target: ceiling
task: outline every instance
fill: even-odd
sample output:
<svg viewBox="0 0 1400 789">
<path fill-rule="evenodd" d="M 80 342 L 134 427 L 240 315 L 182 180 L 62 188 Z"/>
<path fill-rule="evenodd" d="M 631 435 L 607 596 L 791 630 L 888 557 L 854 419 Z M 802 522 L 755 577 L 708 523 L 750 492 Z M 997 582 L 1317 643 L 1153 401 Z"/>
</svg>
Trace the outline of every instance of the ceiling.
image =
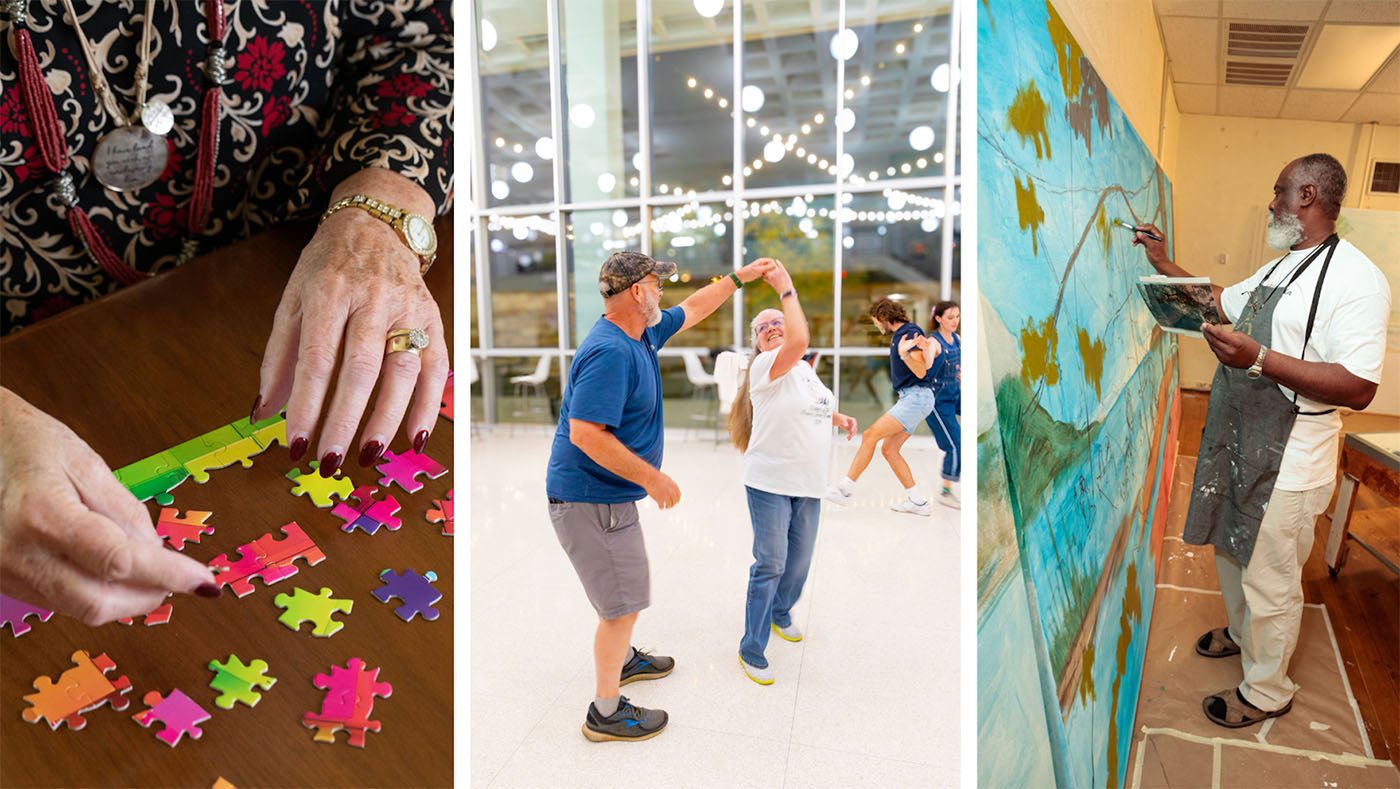
<svg viewBox="0 0 1400 789">
<path fill-rule="evenodd" d="M 1182 113 L 1400 125 L 1400 3 L 1395 0 L 1153 0 L 1169 63 L 1178 108 Z M 1328 83 L 1349 81 L 1352 85 L 1338 88 Z"/>
</svg>

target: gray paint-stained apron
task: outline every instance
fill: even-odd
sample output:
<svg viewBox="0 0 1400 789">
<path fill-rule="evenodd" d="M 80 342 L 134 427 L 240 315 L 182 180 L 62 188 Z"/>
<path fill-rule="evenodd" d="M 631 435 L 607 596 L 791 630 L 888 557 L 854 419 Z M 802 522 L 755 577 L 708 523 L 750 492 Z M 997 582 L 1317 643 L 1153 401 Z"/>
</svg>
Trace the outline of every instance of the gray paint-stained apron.
<svg viewBox="0 0 1400 789">
<path fill-rule="evenodd" d="M 1253 550 L 1264 511 L 1273 490 L 1285 448 L 1298 413 L 1296 399 L 1290 400 L 1269 377 L 1249 378 L 1245 370 L 1219 364 L 1214 377 L 1183 537 L 1186 544 L 1211 545 L 1247 566 Z M 1314 296 L 1303 344 L 1305 351 L 1316 313 L 1318 297 L 1337 238 L 1332 236 L 1301 264 L 1286 285 L 1256 288 L 1234 326 L 1266 347 L 1271 344 L 1274 309 L 1284 292 L 1324 249 L 1328 251 Z"/>
</svg>

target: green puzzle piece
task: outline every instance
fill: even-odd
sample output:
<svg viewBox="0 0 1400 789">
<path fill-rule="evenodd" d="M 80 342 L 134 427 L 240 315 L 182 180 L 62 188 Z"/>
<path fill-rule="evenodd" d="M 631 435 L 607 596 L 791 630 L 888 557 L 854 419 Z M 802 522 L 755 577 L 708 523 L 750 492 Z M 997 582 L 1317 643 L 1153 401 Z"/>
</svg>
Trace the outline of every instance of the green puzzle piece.
<svg viewBox="0 0 1400 789">
<path fill-rule="evenodd" d="M 276 606 L 286 610 L 278 620 L 291 630 L 299 630 L 301 623 L 309 621 L 316 624 L 312 631 L 313 636 L 328 637 L 342 629 L 345 623 L 331 619 L 332 614 L 338 611 L 347 614 L 351 612 L 353 605 L 353 599 L 333 599 L 331 588 L 323 587 L 317 596 L 297 586 L 294 595 L 278 594 L 274 601 Z"/>
<path fill-rule="evenodd" d="M 252 424 L 246 417 L 228 425 L 243 437 L 254 439 L 261 449 L 266 449 L 274 443 L 280 443 L 287 447 L 285 418 L 279 415 Z"/>
<path fill-rule="evenodd" d="M 153 497 L 163 506 L 171 504 L 173 499 L 169 492 L 190 477 L 190 472 L 177 462 L 169 451 L 164 451 L 118 469 L 114 473 L 120 483 L 125 487 L 140 501 L 145 501 Z"/>
<path fill-rule="evenodd" d="M 216 671 L 216 677 L 210 682 L 210 687 L 221 692 L 220 696 L 216 698 L 215 704 L 225 709 L 232 709 L 235 703 L 240 701 L 251 707 L 256 705 L 261 698 L 261 694 L 253 688 L 258 687 L 265 691 L 270 689 L 276 682 L 276 678 L 265 675 L 269 665 L 264 660 L 256 659 L 246 666 L 236 654 L 231 654 L 227 662 L 210 661 L 208 667 Z"/>
<path fill-rule="evenodd" d="M 178 444 L 168 450 L 181 465 L 187 464 L 238 442 L 243 438 L 234 428 L 228 425 L 224 425 L 200 436 Z"/>
</svg>

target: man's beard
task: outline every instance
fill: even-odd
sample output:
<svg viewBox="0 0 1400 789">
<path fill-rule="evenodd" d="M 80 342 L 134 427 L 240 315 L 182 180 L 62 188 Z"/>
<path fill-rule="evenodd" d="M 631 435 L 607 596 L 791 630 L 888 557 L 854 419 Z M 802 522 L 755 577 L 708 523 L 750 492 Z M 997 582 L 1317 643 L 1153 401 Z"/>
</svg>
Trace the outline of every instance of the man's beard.
<svg viewBox="0 0 1400 789">
<path fill-rule="evenodd" d="M 1269 246 L 1276 249 L 1288 249 L 1301 242 L 1304 237 L 1304 228 L 1297 214 L 1279 213 L 1270 215 L 1269 221 L 1267 226 L 1266 239 Z"/>
<path fill-rule="evenodd" d="M 648 301 L 646 306 L 647 308 L 647 327 L 657 326 L 661 320 L 662 314 L 659 305 L 659 298 L 655 301 Z"/>
</svg>

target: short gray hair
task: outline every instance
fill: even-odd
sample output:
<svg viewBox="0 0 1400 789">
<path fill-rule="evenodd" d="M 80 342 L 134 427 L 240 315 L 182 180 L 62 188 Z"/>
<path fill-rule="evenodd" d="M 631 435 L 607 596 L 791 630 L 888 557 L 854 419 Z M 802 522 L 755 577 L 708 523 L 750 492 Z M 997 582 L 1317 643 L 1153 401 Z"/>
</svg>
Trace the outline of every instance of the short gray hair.
<svg viewBox="0 0 1400 789">
<path fill-rule="evenodd" d="M 1294 181 L 1300 185 L 1307 183 L 1316 186 L 1319 198 L 1329 217 L 1334 220 L 1338 217 L 1347 186 L 1347 176 L 1344 168 L 1336 158 L 1326 153 L 1315 153 L 1298 159 L 1294 172 Z"/>
</svg>

